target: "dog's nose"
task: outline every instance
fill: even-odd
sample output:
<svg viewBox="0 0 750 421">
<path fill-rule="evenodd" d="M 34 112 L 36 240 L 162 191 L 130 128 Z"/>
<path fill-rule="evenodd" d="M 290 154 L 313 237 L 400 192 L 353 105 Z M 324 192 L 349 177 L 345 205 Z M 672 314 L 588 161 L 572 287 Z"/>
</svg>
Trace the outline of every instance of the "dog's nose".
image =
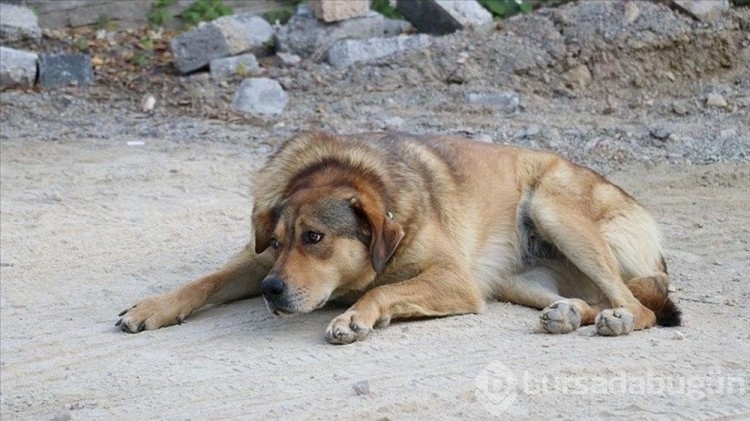
<svg viewBox="0 0 750 421">
<path fill-rule="evenodd" d="M 261 285 L 261 291 L 264 297 L 270 300 L 274 299 L 281 295 L 284 291 L 286 286 L 284 282 L 280 278 L 276 277 L 271 277 L 264 279 Z"/>
</svg>

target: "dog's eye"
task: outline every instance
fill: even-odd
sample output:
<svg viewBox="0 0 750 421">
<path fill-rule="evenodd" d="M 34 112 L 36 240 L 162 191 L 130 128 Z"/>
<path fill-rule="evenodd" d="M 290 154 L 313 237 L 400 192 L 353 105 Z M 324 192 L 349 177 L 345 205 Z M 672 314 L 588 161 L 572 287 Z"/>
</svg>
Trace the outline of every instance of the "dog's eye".
<svg viewBox="0 0 750 421">
<path fill-rule="evenodd" d="M 305 239 L 304 237 L 305 242 L 309 244 L 313 244 L 317 243 L 322 240 L 323 236 L 323 234 L 311 231 L 309 231 L 305 233 Z"/>
<path fill-rule="evenodd" d="M 279 242 L 277 238 L 272 238 L 271 241 L 271 247 L 274 249 L 278 249 L 279 247 Z"/>
</svg>

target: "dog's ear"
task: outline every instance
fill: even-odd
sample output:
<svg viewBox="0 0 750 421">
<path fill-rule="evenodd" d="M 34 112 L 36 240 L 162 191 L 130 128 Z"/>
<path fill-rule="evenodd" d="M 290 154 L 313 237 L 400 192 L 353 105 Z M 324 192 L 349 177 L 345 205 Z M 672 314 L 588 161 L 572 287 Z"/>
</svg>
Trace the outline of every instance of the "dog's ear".
<svg viewBox="0 0 750 421">
<path fill-rule="evenodd" d="M 281 210 L 277 207 L 266 209 L 260 209 L 256 207 L 253 211 L 252 221 L 255 238 L 255 251 L 259 254 L 266 250 L 271 244 L 272 235 L 274 227 L 278 219 Z"/>
<path fill-rule="evenodd" d="M 392 219 L 392 214 L 381 209 L 371 201 L 353 198 L 350 201 L 353 209 L 366 220 L 369 225 L 370 233 L 370 256 L 373 267 L 376 273 L 382 273 L 386 264 L 395 251 L 404 236 L 404 231 L 400 224 Z"/>
</svg>

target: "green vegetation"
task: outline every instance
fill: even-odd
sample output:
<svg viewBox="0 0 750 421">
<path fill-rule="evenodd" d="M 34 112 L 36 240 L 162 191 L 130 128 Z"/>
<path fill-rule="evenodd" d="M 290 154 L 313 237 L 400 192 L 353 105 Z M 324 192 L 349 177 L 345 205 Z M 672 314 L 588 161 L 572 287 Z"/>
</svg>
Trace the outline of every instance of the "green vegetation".
<svg viewBox="0 0 750 421">
<path fill-rule="evenodd" d="M 530 2 L 523 0 L 478 0 L 482 6 L 493 14 L 493 17 L 501 19 L 506 18 L 521 13 L 527 13 L 532 11 L 533 6 Z"/>
<path fill-rule="evenodd" d="M 230 7 L 225 5 L 222 0 L 196 0 L 186 9 L 177 15 L 187 27 L 194 26 L 203 21 L 210 21 L 222 16 L 230 15 L 234 12 Z M 176 3 L 176 0 L 156 0 L 149 11 L 148 18 L 150 24 L 155 27 L 163 26 L 174 18 L 167 9 Z"/>
<path fill-rule="evenodd" d="M 371 9 L 383 15 L 388 18 L 395 19 L 403 19 L 403 16 L 395 8 L 391 7 L 389 0 L 371 0 Z"/>
</svg>

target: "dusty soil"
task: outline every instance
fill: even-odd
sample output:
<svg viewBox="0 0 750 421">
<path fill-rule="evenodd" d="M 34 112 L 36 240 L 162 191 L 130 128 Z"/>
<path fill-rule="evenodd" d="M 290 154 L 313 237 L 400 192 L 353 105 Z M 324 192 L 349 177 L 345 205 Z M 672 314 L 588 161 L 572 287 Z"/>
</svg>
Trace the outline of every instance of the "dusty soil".
<svg viewBox="0 0 750 421">
<path fill-rule="evenodd" d="M 701 25 L 658 5 L 641 3 L 638 17 L 613 1 L 610 6 L 572 6 L 510 22 L 501 31 L 465 33 L 443 38 L 429 50 L 343 71 L 312 63 L 293 69 L 270 67 L 265 72 L 285 82 L 292 101 L 278 119 L 260 120 L 226 112 L 226 97 L 239 80 L 218 85 L 200 76 L 153 75 L 153 86 L 119 88 L 105 80 L 88 89 L 73 88 L 51 92 L 5 92 L 0 95 L 0 224 L 0 413 L 4 419 L 201 418 L 490 418 L 503 415 L 524 418 L 747 418 L 750 414 L 750 161 L 750 61 L 749 10 L 738 8 L 714 26 Z M 617 338 L 593 337 L 591 327 L 563 337 L 532 333 L 538 312 L 519 306 L 493 302 L 484 314 L 394 324 L 359 343 L 336 347 L 323 342 L 323 329 L 342 309 L 328 308 L 306 315 L 275 319 L 258 298 L 202 310 L 180 326 L 130 336 L 112 327 L 118 312 L 139 298 L 172 289 L 221 265 L 248 238 L 253 172 L 272 149 L 291 133 L 311 127 L 346 132 L 386 129 L 462 134 L 502 143 L 551 148 L 605 173 L 646 205 L 662 224 L 668 244 L 667 262 L 686 325 L 679 328 L 656 328 Z M 522 109 L 512 113 L 466 103 L 466 92 L 514 90 L 522 95 Z M 155 113 L 141 114 L 138 101 L 152 87 L 159 100 Z M 582 84 L 568 72 L 581 64 L 592 70 L 592 80 Z M 550 31 L 527 31 L 532 38 L 512 34 L 513 25 L 540 25 Z M 725 107 L 706 106 L 706 95 L 719 92 L 728 103 Z M 170 94 L 192 98 L 188 106 L 170 105 Z M 581 29 L 606 25 L 593 33 Z"/>
</svg>

